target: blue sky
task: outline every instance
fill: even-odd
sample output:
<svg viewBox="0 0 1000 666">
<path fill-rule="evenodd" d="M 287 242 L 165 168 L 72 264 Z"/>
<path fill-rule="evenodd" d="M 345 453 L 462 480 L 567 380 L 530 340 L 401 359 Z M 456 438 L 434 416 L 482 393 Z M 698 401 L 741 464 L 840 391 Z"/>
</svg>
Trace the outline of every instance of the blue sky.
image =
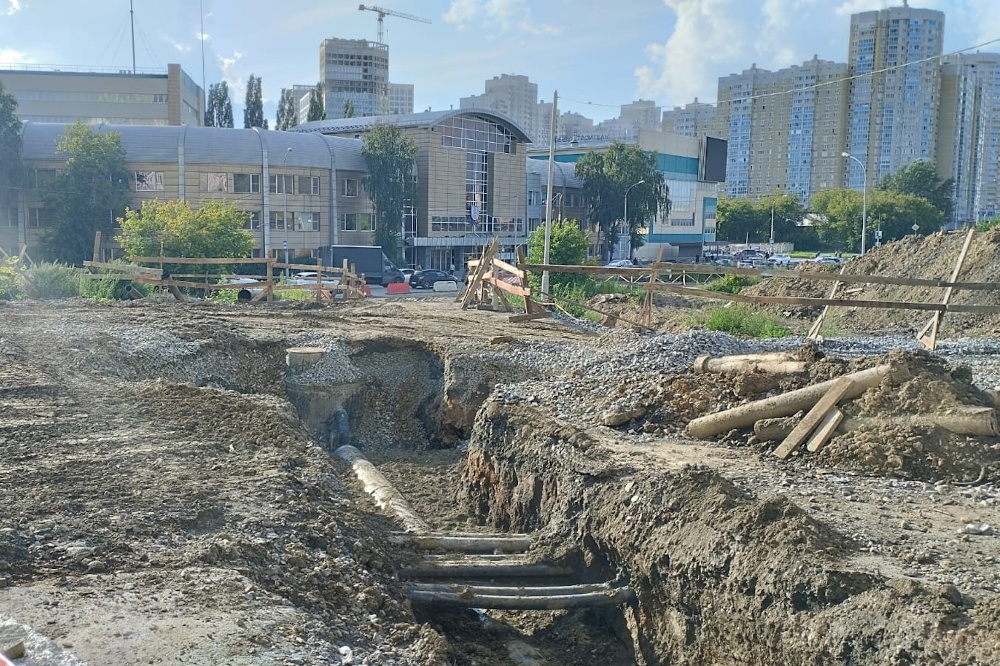
<svg viewBox="0 0 1000 666">
<path fill-rule="evenodd" d="M 647 98 L 666 108 L 716 98 L 717 78 L 756 65 L 771 69 L 798 64 L 813 57 L 846 62 L 850 14 L 902 4 L 891 0 L 374 0 L 379 6 L 431 20 L 430 25 L 388 15 L 384 22 L 392 82 L 415 84 L 415 110 L 458 108 L 460 97 L 483 93 L 484 80 L 504 73 L 526 75 L 539 86 L 539 97 L 550 101 L 554 89 L 560 92 L 560 111 L 575 111 L 598 121 L 618 115 L 618 105 Z M 231 86 L 237 124 L 241 123 L 245 82 L 251 73 L 262 77 L 267 116 L 272 121 L 281 87 L 315 83 L 319 77 L 318 46 L 327 37 L 376 39 L 377 14 L 358 10 L 358 0 L 134 0 L 137 67 L 161 68 L 178 61 L 195 81 L 202 83 L 199 3 L 204 8 L 205 80 L 210 84 L 225 78 Z M 126 68 L 131 66 L 128 0 L 0 0 L 0 62 Z M 910 5 L 945 11 L 945 52 L 962 49 L 1000 38 L 1000 15 L 995 0 L 916 0 Z M 1000 42 L 981 49 L 1000 53 Z"/>
</svg>

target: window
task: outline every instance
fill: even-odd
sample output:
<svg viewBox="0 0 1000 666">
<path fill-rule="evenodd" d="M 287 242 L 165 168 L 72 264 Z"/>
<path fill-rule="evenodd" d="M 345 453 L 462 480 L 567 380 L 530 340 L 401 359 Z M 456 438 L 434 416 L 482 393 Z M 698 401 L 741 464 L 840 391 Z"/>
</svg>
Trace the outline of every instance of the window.
<svg viewBox="0 0 1000 666">
<path fill-rule="evenodd" d="M 252 230 L 256 230 L 260 229 L 261 223 L 261 211 L 246 211 L 250 213 L 250 218 L 244 226 L 245 229 Z"/>
<path fill-rule="evenodd" d="M 316 176 L 300 176 L 299 178 L 298 189 L 300 194 L 313 195 L 320 195 L 320 177 Z"/>
<path fill-rule="evenodd" d="M 149 171 L 135 171 L 135 191 L 164 191 L 163 176 L 163 172 Z"/>
<path fill-rule="evenodd" d="M 286 215 L 284 211 L 271 211 L 269 225 L 271 230 L 286 230 Z M 290 223 L 293 217 L 292 213 L 287 213 L 287 219 Z"/>
<path fill-rule="evenodd" d="M 51 220 L 47 210 L 44 208 L 29 208 L 28 211 L 27 228 L 42 228 L 50 226 Z"/>
<path fill-rule="evenodd" d="M 34 172 L 34 181 L 32 184 L 35 189 L 43 190 L 50 189 L 56 178 L 58 172 L 54 169 L 36 169 Z"/>
<path fill-rule="evenodd" d="M 320 231 L 320 214 L 317 212 L 300 212 L 295 219 L 295 231 Z"/>
<path fill-rule="evenodd" d="M 375 222 L 373 214 L 364 213 L 360 214 L 352 213 L 346 213 L 341 215 L 341 229 L 345 231 L 371 231 L 375 230 Z"/>
<path fill-rule="evenodd" d="M 342 184 L 341 195 L 345 197 L 358 197 L 358 189 L 359 181 L 356 179 L 343 179 Z"/>
<path fill-rule="evenodd" d="M 260 192 L 260 174 L 246 174 L 238 173 L 233 175 L 233 191 L 236 193 L 256 193 Z"/>
<path fill-rule="evenodd" d="M 7 215 L 0 215 L 0 227 L 16 228 L 18 225 L 18 210 L 16 207 L 12 207 L 7 210 Z"/>
<path fill-rule="evenodd" d="M 269 188 L 270 193 L 285 194 L 294 194 L 294 177 L 291 175 L 284 174 L 286 175 L 269 175 Z"/>
<path fill-rule="evenodd" d="M 202 192 L 211 192 L 224 193 L 229 192 L 229 173 L 202 173 L 201 178 Z"/>
<path fill-rule="evenodd" d="M 527 205 L 531 206 L 535 206 L 540 205 L 541 197 L 541 192 L 532 190 L 527 193 Z"/>
</svg>

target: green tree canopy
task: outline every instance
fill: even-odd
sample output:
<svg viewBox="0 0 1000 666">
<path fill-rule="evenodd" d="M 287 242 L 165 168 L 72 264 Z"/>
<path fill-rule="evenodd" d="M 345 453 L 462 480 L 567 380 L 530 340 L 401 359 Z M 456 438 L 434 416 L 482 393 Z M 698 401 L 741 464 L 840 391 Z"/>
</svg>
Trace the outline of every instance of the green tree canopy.
<svg viewBox="0 0 1000 666">
<path fill-rule="evenodd" d="M 868 197 L 867 208 L 870 220 L 866 227 L 866 247 L 874 246 L 875 232 L 881 226 L 884 241 L 895 240 L 915 233 L 926 235 L 938 230 L 945 219 L 943 213 L 923 197 L 886 190 L 876 190 Z M 824 218 L 818 225 L 817 230 L 822 247 L 832 250 L 860 251 L 861 242 L 862 193 L 852 189 L 837 189 L 818 192 L 812 198 L 813 209 Z"/>
<path fill-rule="evenodd" d="M 345 100 L 343 107 L 343 118 L 355 118 L 355 108 L 353 102 L 350 100 Z"/>
<path fill-rule="evenodd" d="M 669 193 L 662 173 L 657 168 L 657 153 L 642 152 L 637 146 L 614 142 L 606 152 L 588 152 L 576 162 L 575 174 L 583 180 L 583 192 L 590 221 L 598 223 L 599 231 L 598 246 L 601 247 L 601 236 L 605 238 L 604 254 L 607 258 L 618 241 L 621 224 L 626 213 L 625 194 L 628 189 L 627 220 L 623 220 L 633 248 L 642 247 L 643 241 L 640 231 L 659 209 L 664 215 L 669 212 L 670 204 Z"/>
<path fill-rule="evenodd" d="M 296 105 L 293 96 L 292 90 L 283 88 L 281 94 L 278 106 L 276 120 L 275 129 L 280 130 L 287 130 L 298 125 L 298 117 L 296 111 Z"/>
<path fill-rule="evenodd" d="M 307 119 L 308 122 L 322 120 L 325 118 L 324 103 L 324 98 L 323 94 L 322 83 L 318 83 L 310 93 L 310 98 Z"/>
<path fill-rule="evenodd" d="M 261 78 L 251 74 L 248 81 L 245 98 L 244 115 L 244 128 L 248 129 L 253 128 L 262 128 L 267 129 L 267 122 L 264 118 L 262 95 Z"/>
<path fill-rule="evenodd" d="M 219 84 L 211 84 L 207 104 L 205 123 L 206 126 L 234 128 L 233 112 L 227 81 L 221 81 Z"/>
<path fill-rule="evenodd" d="M 9 209 L 16 201 L 16 188 L 20 187 L 23 175 L 22 154 L 23 145 L 22 136 L 22 124 L 17 114 L 17 101 L 13 94 L 7 92 L 0 81 L 0 220 L 5 220 Z"/>
<path fill-rule="evenodd" d="M 238 210 L 235 205 L 216 201 L 205 202 L 196 211 L 186 201 L 174 200 L 166 201 L 152 200 L 143 203 L 141 210 L 127 209 L 120 221 L 122 233 L 116 237 L 129 259 L 142 256 L 173 256 L 190 258 L 219 257 L 241 258 L 250 256 L 254 241 L 252 233 L 244 228 L 250 217 L 250 213 Z M 226 269 L 213 266 L 213 271 Z"/>
<path fill-rule="evenodd" d="M 585 260 L 590 240 L 588 235 L 575 220 L 552 221 L 550 233 L 550 263 L 562 265 L 579 265 Z M 543 225 L 528 235 L 528 264 L 544 264 L 544 245 L 545 231 Z M 553 272 L 550 276 L 550 289 L 556 285 L 570 285 L 589 279 L 587 275 Z M 540 274 L 531 273 L 532 289 L 540 290 L 541 279 Z"/>
<path fill-rule="evenodd" d="M 875 189 L 889 191 L 921 197 L 927 200 L 941 212 L 946 220 L 950 219 L 954 206 L 954 182 L 951 178 L 945 179 L 939 177 L 932 162 L 925 160 L 919 160 L 881 179 Z"/>
<path fill-rule="evenodd" d="M 803 217 L 804 211 L 797 197 L 790 195 L 773 194 L 759 199 L 751 199 L 743 198 L 719 201 L 717 215 L 719 239 L 740 243 L 766 243 L 770 241 L 773 220 L 774 241 L 778 243 L 789 242 L 796 243 L 801 240 L 801 232 L 797 224 Z"/>
<path fill-rule="evenodd" d="M 396 263 L 402 263 L 402 226 L 404 206 L 407 200 L 413 198 L 412 176 L 417 150 L 416 143 L 397 126 L 378 122 L 364 135 L 362 150 L 368 171 L 365 181 L 365 186 L 374 207 L 376 218 L 376 239 L 386 255 Z"/>
<path fill-rule="evenodd" d="M 125 163 L 125 152 L 121 145 L 120 134 L 115 132 L 98 133 L 79 121 L 66 130 L 56 145 L 57 152 L 68 156 L 65 169 L 58 174 L 48 189 L 42 193 L 45 211 L 52 222 L 41 242 L 42 253 L 50 260 L 78 264 L 92 256 L 95 231 L 100 230 L 107 238 L 115 219 L 123 213 L 128 203 L 131 179 Z"/>
</svg>

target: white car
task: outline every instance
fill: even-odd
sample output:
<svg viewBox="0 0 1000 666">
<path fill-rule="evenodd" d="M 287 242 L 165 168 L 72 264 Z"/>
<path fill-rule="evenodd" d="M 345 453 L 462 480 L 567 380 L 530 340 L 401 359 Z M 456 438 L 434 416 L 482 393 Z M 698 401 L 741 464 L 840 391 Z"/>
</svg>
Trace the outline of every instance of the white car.
<svg viewBox="0 0 1000 666">
<path fill-rule="evenodd" d="M 304 272 L 300 272 L 295 274 L 293 279 L 290 282 L 297 285 L 315 285 L 317 282 L 317 273 L 313 271 L 308 271 Z M 339 285 L 339 279 L 329 278 L 324 275 L 321 279 L 321 284 L 324 286 L 335 286 Z"/>
<path fill-rule="evenodd" d="M 767 263 L 777 266 L 782 266 L 786 267 L 794 263 L 789 254 L 780 253 L 774 254 L 768 258 Z"/>
<path fill-rule="evenodd" d="M 615 260 L 608 263 L 603 267 L 612 268 L 631 268 L 635 266 L 631 260 L 627 259 L 621 259 L 619 260 Z"/>
</svg>

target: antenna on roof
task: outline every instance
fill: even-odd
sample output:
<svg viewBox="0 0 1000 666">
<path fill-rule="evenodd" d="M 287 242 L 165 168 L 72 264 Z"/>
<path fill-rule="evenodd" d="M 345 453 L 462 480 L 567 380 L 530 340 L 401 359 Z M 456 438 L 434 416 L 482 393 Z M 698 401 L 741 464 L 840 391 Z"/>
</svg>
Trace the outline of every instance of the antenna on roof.
<svg viewBox="0 0 1000 666">
<path fill-rule="evenodd" d="M 131 35 L 132 57 L 132 74 L 136 74 L 135 40 L 134 37 L 134 19 L 133 0 L 130 0 L 130 13 Z"/>
</svg>

